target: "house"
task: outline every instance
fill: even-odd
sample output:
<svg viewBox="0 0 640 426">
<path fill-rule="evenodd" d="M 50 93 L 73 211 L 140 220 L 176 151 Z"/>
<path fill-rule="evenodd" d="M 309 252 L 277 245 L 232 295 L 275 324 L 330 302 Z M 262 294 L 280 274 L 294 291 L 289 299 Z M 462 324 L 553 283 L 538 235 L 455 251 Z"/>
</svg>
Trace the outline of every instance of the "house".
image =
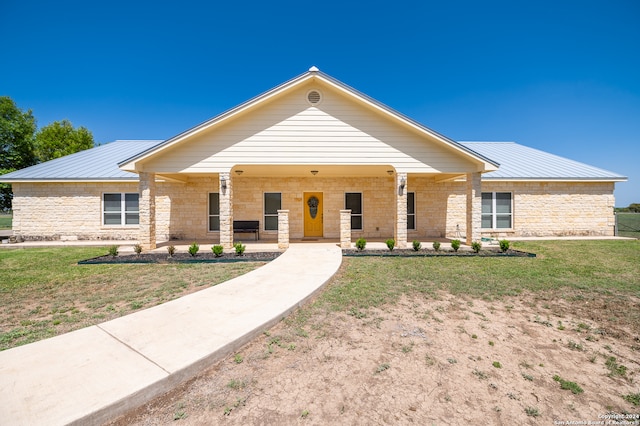
<svg viewBox="0 0 640 426">
<path fill-rule="evenodd" d="M 338 239 L 344 247 L 357 238 L 394 238 L 400 248 L 413 239 L 464 236 L 468 244 L 485 236 L 504 238 L 526 236 L 614 235 L 614 185 L 624 176 L 510 142 L 457 142 L 432 130 L 312 67 L 309 71 L 166 141 L 118 141 L 0 176 L 0 181 L 13 184 L 14 234 L 26 239 L 136 239 L 149 249 L 159 241 L 177 239 L 214 241 L 231 248 L 235 237 L 250 238 L 234 233 L 233 221 L 258 221 L 260 239 L 287 247 L 290 239 Z"/>
</svg>

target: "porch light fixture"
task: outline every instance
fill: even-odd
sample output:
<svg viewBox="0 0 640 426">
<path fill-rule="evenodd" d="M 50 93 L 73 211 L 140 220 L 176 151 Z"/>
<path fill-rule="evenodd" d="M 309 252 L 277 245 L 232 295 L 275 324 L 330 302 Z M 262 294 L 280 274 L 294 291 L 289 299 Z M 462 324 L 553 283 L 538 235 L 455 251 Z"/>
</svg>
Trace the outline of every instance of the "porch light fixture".
<svg viewBox="0 0 640 426">
<path fill-rule="evenodd" d="M 389 176 L 393 175 L 393 170 L 387 170 L 387 172 Z"/>
<path fill-rule="evenodd" d="M 402 177 L 400 182 L 399 189 L 399 195 L 403 195 L 404 189 L 406 185 L 406 181 L 405 177 Z"/>
<path fill-rule="evenodd" d="M 225 177 L 223 176 L 221 176 L 220 179 L 221 188 L 224 192 L 227 188 L 227 182 Z"/>
<path fill-rule="evenodd" d="M 311 170 L 311 174 L 315 176 L 316 175 L 318 174 L 318 170 Z"/>
<path fill-rule="evenodd" d="M 235 170 L 235 172 L 238 176 L 242 174 L 243 172 L 243 170 Z"/>
</svg>

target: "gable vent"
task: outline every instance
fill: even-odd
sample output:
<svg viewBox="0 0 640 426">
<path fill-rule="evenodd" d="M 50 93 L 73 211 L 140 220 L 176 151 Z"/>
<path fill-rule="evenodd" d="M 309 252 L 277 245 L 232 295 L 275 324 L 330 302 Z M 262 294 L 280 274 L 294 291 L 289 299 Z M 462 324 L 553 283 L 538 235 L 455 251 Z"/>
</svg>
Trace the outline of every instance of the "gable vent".
<svg viewBox="0 0 640 426">
<path fill-rule="evenodd" d="M 312 90 L 307 95 L 307 99 L 311 105 L 316 105 L 320 103 L 321 99 L 321 95 L 318 91 Z"/>
</svg>

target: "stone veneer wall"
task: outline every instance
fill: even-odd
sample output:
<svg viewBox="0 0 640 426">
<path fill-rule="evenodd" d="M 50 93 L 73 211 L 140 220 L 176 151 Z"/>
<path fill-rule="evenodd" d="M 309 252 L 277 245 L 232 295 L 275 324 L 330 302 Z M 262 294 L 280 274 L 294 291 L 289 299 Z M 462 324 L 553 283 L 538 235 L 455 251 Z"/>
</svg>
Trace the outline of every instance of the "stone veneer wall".
<svg viewBox="0 0 640 426">
<path fill-rule="evenodd" d="M 324 238 L 340 239 L 340 210 L 344 208 L 344 192 L 363 192 L 363 231 L 353 231 L 352 238 L 386 239 L 394 236 L 395 204 L 396 190 L 393 177 L 365 178 L 256 178 L 232 176 L 235 220 L 259 220 L 263 227 L 263 192 L 282 192 L 282 209 L 290 210 L 290 238 L 295 239 L 303 238 L 303 192 L 323 192 Z M 613 183 L 565 182 L 486 182 L 482 183 L 482 192 L 495 191 L 514 192 L 514 229 L 506 231 L 483 231 L 482 235 L 501 237 L 530 236 L 614 235 Z M 13 232 L 27 240 L 71 238 L 88 239 L 138 239 L 138 227 L 102 226 L 102 192 L 138 192 L 138 182 L 126 183 L 13 183 L 14 198 Z M 219 232 L 208 232 L 208 192 L 218 192 L 217 176 L 190 178 L 189 183 L 171 183 L 159 182 L 156 186 L 156 235 L 159 240 L 173 239 L 219 241 Z M 406 190 L 416 193 L 417 230 L 408 232 L 407 240 L 429 237 L 456 237 L 456 224 L 464 237 L 466 231 L 466 199 L 464 182 L 435 182 L 434 178 L 409 175 Z M 277 241 L 277 232 L 260 231 L 261 239 Z M 236 239 L 242 239 L 242 235 L 236 234 Z"/>
</svg>

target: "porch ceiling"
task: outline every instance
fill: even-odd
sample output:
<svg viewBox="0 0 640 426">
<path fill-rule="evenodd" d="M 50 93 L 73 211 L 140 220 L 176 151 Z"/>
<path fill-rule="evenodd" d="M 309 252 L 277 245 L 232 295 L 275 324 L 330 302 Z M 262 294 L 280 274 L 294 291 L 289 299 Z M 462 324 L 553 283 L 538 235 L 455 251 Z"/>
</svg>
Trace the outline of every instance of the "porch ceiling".
<svg viewBox="0 0 640 426">
<path fill-rule="evenodd" d="M 319 178 L 324 177 L 347 177 L 370 176 L 388 176 L 396 172 L 393 166 L 387 165 L 362 165 L 358 166 L 354 165 L 237 165 L 232 170 L 232 176 L 253 177 L 311 177 L 315 176 Z"/>
</svg>

